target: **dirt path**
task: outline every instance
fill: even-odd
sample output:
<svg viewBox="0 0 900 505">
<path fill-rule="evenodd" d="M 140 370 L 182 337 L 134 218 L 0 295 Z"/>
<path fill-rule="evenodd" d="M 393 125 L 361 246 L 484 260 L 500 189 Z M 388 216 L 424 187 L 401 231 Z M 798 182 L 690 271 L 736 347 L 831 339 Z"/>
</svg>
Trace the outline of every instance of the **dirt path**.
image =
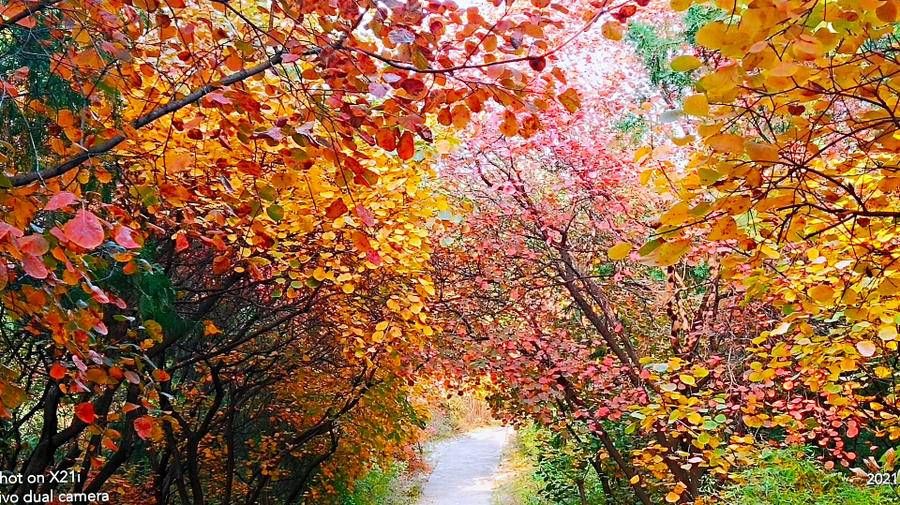
<svg viewBox="0 0 900 505">
<path fill-rule="evenodd" d="M 420 505 L 491 505 L 492 490 L 503 477 L 498 472 L 502 454 L 506 446 L 512 440 L 513 430 L 507 427 L 490 427 L 475 430 L 449 440 L 436 444 L 430 458 L 433 470 L 424 488 Z"/>
</svg>

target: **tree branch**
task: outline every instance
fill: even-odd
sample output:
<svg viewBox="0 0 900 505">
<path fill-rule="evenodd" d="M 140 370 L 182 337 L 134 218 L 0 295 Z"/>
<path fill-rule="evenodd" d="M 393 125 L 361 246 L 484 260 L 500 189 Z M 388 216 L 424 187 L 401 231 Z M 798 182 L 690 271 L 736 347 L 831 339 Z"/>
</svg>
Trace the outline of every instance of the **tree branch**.
<svg viewBox="0 0 900 505">
<path fill-rule="evenodd" d="M 230 75 L 219 81 L 205 85 L 180 99 L 172 101 L 163 106 L 156 109 L 132 122 L 132 128 L 139 129 L 170 113 L 177 111 L 184 107 L 195 103 L 205 96 L 212 92 L 261 73 L 281 63 L 283 58 L 283 51 L 279 51 L 264 62 Z M 88 160 L 108 152 L 126 139 L 125 135 L 119 134 L 77 155 L 54 167 L 43 170 L 19 174 L 9 178 L 13 187 L 20 187 L 36 181 L 60 176 L 78 167 Z"/>
</svg>

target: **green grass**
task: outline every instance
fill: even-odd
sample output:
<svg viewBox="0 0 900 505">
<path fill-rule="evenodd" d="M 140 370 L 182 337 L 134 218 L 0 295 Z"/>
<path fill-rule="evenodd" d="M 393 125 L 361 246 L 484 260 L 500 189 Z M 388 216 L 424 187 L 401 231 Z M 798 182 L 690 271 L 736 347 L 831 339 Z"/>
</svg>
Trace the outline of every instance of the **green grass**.
<svg viewBox="0 0 900 505">
<path fill-rule="evenodd" d="M 726 488 L 722 494 L 722 502 L 731 505 L 886 505 L 900 503 L 900 496 L 889 486 L 877 486 L 867 487 L 859 486 L 849 481 L 846 476 L 838 472 L 825 470 L 818 464 L 809 459 L 800 449 L 769 451 L 763 456 L 762 463 L 756 468 L 742 472 L 739 476 L 742 483 Z"/>
<path fill-rule="evenodd" d="M 517 432 L 515 442 L 509 446 L 504 455 L 500 470 L 501 474 L 509 476 L 495 489 L 492 501 L 492 505 L 554 505 L 540 493 L 545 484 L 536 473 L 535 463 L 528 453 L 530 448 L 525 446 L 529 443 L 527 435 L 523 436 L 523 432 Z"/>
<path fill-rule="evenodd" d="M 395 463 L 384 469 L 376 466 L 360 479 L 354 483 L 352 490 L 342 490 L 337 502 L 341 505 L 407 505 L 416 503 L 421 493 L 421 480 L 407 471 L 406 466 L 400 463 Z"/>
</svg>

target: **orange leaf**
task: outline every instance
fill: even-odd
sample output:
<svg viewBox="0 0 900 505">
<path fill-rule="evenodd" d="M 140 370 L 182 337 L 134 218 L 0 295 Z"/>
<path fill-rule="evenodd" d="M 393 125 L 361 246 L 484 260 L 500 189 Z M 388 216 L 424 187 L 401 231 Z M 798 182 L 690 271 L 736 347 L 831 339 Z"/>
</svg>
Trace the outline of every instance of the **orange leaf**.
<svg viewBox="0 0 900 505">
<path fill-rule="evenodd" d="M 232 53 L 224 60 L 225 66 L 230 70 L 234 71 L 238 71 L 242 69 L 243 65 L 243 59 L 236 53 Z"/>
<path fill-rule="evenodd" d="M 330 204 L 326 210 L 326 217 L 331 219 L 335 219 L 340 216 L 344 214 L 348 209 L 345 203 L 341 199 L 337 199 Z"/>
<path fill-rule="evenodd" d="M 365 234 L 359 231 L 354 230 L 351 234 L 351 238 L 354 245 L 357 249 L 363 252 L 368 252 L 371 248 L 368 238 Z"/>
<path fill-rule="evenodd" d="M 706 139 L 706 144 L 710 146 L 714 151 L 733 154 L 738 154 L 742 152 L 744 148 L 744 140 L 741 136 L 730 134 L 718 134 Z"/>
<path fill-rule="evenodd" d="M 574 88 L 569 88 L 558 96 L 558 99 L 563 106 L 571 113 L 575 112 L 579 109 L 581 105 L 580 98 L 577 92 Z"/>
<path fill-rule="evenodd" d="M 508 137 L 514 136 L 518 131 L 518 123 L 515 114 L 508 110 L 503 113 L 503 120 L 500 125 L 500 130 L 502 134 Z"/>
<path fill-rule="evenodd" d="M 617 41 L 622 39 L 624 34 L 624 29 L 623 25 L 615 21 L 611 20 L 604 23 L 601 28 L 601 32 L 605 38 L 612 40 Z"/>
<path fill-rule="evenodd" d="M 16 24 L 25 28 L 30 29 L 35 28 L 36 24 L 36 21 L 33 16 L 29 16 L 24 18 L 17 21 Z"/>
</svg>

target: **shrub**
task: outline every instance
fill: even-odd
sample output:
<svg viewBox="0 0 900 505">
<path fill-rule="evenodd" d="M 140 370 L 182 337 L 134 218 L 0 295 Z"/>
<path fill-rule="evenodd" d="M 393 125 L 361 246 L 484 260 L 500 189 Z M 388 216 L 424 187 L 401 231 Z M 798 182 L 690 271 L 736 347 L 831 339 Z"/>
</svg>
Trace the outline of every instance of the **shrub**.
<svg viewBox="0 0 900 505">
<path fill-rule="evenodd" d="M 761 464 L 757 467 L 740 473 L 738 477 L 741 482 L 726 489 L 722 495 L 722 502 L 731 505 L 886 505 L 900 503 L 900 495 L 889 486 L 869 487 L 861 487 L 851 482 L 845 475 L 835 471 L 827 471 L 810 459 L 801 449 L 767 451 L 763 454 Z"/>
</svg>

